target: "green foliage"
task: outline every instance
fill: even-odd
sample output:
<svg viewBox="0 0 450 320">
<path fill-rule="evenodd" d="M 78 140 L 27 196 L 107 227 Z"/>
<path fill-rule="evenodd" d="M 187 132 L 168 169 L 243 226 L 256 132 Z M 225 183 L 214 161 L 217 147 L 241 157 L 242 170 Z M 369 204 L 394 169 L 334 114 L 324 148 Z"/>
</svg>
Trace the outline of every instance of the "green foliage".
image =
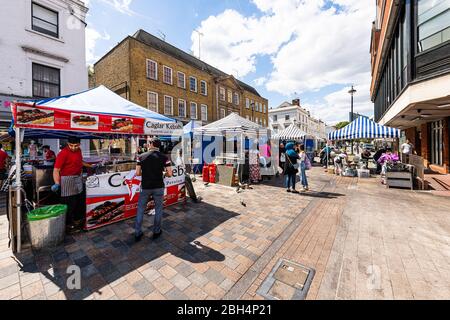
<svg viewBox="0 0 450 320">
<path fill-rule="evenodd" d="M 348 121 L 342 121 L 338 123 L 334 126 L 338 129 L 340 129 L 346 126 L 351 122 Z"/>
</svg>

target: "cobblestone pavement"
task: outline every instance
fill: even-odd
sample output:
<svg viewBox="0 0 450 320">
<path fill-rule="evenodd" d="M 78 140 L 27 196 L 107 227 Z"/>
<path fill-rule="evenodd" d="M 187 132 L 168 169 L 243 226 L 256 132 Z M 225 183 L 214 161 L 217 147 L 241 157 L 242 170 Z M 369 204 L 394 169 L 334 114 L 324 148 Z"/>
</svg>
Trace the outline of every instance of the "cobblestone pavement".
<svg viewBox="0 0 450 320">
<path fill-rule="evenodd" d="M 450 199 L 414 192 L 398 190 L 386 190 L 373 179 L 361 180 L 331 176 L 322 172 L 321 168 L 314 168 L 310 173 L 311 191 L 301 195 L 289 194 L 281 187 L 282 179 L 275 179 L 240 193 L 231 188 L 210 184 L 206 186 L 198 180 L 195 184 L 197 193 L 203 197 L 202 203 L 172 206 L 166 210 L 163 222 L 164 235 L 156 241 L 150 240 L 152 217 L 147 217 L 144 224 L 148 231 L 140 243 L 134 244 L 132 224 L 133 220 L 122 222 L 94 231 L 66 237 L 65 244 L 50 252 L 32 252 L 29 248 L 14 257 L 8 247 L 7 222 L 5 212 L 0 210 L 0 299 L 263 299 L 256 292 L 280 258 L 290 259 L 315 269 L 316 273 L 307 297 L 312 299 L 393 298 L 449 298 L 450 250 L 450 228 L 448 214 Z M 69 290 L 66 285 L 67 267 L 74 264 L 82 268 L 81 290 Z"/>
</svg>

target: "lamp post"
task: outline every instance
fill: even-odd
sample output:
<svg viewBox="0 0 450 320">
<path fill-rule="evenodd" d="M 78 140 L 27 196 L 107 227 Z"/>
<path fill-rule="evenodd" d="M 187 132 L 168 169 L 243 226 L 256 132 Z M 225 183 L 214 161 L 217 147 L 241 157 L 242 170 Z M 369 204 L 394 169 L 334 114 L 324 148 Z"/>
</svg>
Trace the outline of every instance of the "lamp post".
<svg viewBox="0 0 450 320">
<path fill-rule="evenodd" d="M 352 85 L 351 89 L 347 92 L 351 95 L 351 107 L 350 122 L 353 122 L 354 118 L 353 107 L 353 97 L 356 92 L 357 92 Z M 351 154 L 353 154 L 353 140 L 351 140 Z"/>
</svg>

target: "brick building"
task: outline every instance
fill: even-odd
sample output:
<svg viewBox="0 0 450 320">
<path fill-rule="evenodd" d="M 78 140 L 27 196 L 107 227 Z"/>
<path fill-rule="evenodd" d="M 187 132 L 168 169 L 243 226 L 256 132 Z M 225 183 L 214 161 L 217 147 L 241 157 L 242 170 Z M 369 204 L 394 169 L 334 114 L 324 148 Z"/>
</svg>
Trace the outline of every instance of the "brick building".
<svg viewBox="0 0 450 320">
<path fill-rule="evenodd" d="M 196 58 L 191 55 L 140 29 L 132 36 L 128 36 L 96 63 L 90 75 L 90 86 L 104 85 L 133 102 L 157 112 L 177 119 L 187 124 L 191 119 L 202 121 L 204 124 L 212 122 L 234 112 L 266 127 L 268 123 L 268 100 L 260 96 L 254 88 Z"/>
<path fill-rule="evenodd" d="M 415 146 L 418 154 L 424 157 L 425 164 L 433 170 L 442 173 L 450 172 L 450 72 L 450 0 L 377 0 L 376 22 L 373 22 L 371 47 L 372 73 L 371 94 L 372 100 L 375 104 L 375 120 L 380 123 L 399 128 L 404 130 L 404 138 L 408 138 Z"/>
</svg>

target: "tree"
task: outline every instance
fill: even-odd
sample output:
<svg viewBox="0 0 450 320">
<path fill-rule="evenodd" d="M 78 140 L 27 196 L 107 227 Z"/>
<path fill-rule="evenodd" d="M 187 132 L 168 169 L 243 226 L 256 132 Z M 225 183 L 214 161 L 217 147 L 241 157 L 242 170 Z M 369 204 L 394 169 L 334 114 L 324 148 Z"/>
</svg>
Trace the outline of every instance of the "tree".
<svg viewBox="0 0 450 320">
<path fill-rule="evenodd" d="M 338 129 L 340 129 L 346 126 L 351 122 L 348 121 L 342 121 L 338 123 L 334 126 Z"/>
</svg>

